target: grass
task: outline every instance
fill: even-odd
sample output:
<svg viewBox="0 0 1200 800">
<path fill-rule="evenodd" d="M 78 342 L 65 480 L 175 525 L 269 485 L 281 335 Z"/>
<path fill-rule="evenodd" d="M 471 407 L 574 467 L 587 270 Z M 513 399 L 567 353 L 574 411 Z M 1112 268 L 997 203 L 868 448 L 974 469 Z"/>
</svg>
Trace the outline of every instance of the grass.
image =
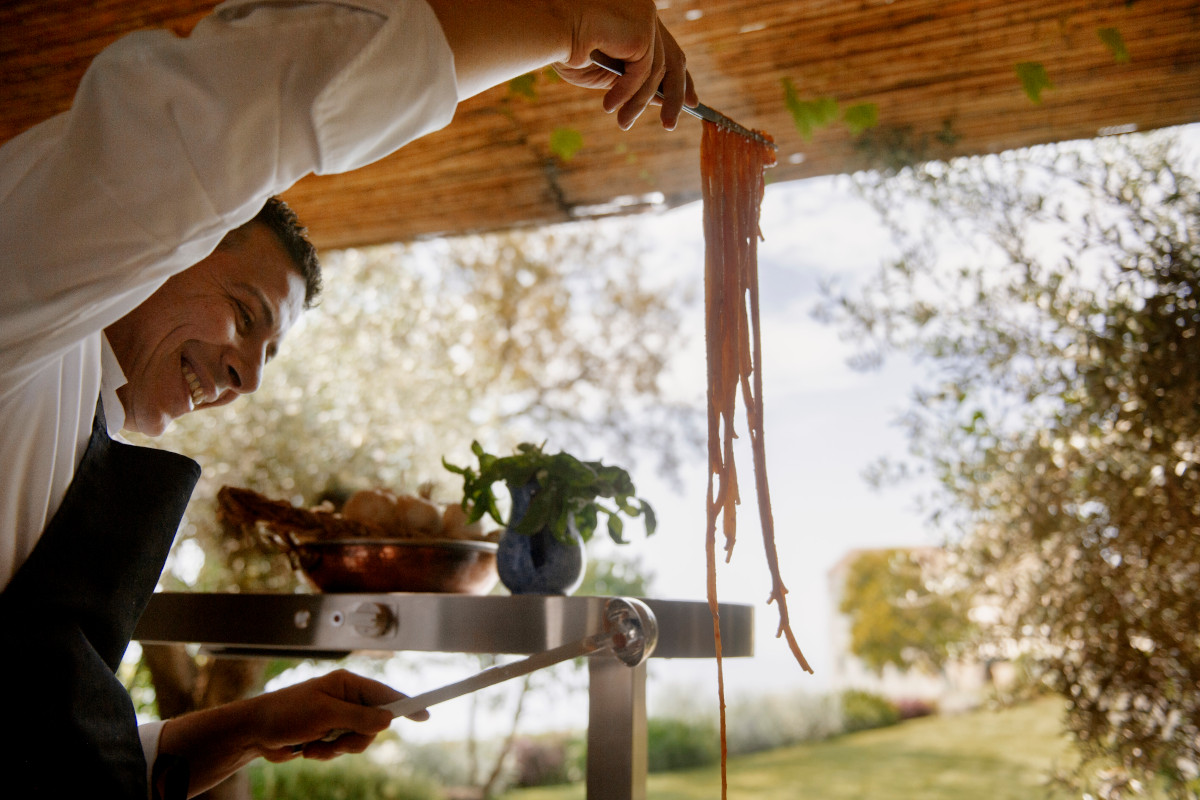
<svg viewBox="0 0 1200 800">
<path fill-rule="evenodd" d="M 827 741 L 801 744 L 729 760 L 729 797 L 762 800 L 794 800 L 799 797 L 827 800 L 870 798 L 874 800 L 1040 800 L 1065 800 L 1074 795 L 1048 789 L 1045 776 L 1056 767 L 1073 764 L 1073 750 L 1060 731 L 1061 704 L 1049 699 L 1010 709 L 916 719 L 891 727 L 841 736 Z M 649 775 L 646 795 L 654 800 L 706 800 L 720 796 L 719 769 L 710 768 Z M 583 800 L 586 792 L 582 784 L 512 791 L 503 800 Z"/>
</svg>

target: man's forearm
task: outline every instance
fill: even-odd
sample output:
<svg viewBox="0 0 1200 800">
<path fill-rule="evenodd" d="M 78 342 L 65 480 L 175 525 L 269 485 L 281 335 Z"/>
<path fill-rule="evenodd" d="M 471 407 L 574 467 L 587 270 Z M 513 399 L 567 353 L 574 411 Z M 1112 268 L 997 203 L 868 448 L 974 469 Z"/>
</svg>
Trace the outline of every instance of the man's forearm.
<svg viewBox="0 0 1200 800">
<path fill-rule="evenodd" d="M 455 70 L 460 99 L 472 96 L 523 74 L 569 58 L 571 37 L 570 18 L 563 2 L 550 0 L 427 0 L 438 19 L 455 58 Z"/>
</svg>

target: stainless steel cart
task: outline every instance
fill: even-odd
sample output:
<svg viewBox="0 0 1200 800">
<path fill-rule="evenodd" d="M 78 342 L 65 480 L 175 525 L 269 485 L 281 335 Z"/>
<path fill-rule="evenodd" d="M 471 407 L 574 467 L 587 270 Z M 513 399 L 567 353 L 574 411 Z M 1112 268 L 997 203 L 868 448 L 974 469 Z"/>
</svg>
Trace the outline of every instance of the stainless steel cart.
<svg viewBox="0 0 1200 800">
<path fill-rule="evenodd" d="M 156 593 L 133 636 L 143 642 L 199 643 L 216 655 L 288 655 L 307 658 L 340 657 L 354 651 L 418 651 L 455 653 L 528 654 L 546 650 L 602 630 L 606 597 L 508 596 L 475 596 L 432 594 L 244 594 Z M 646 796 L 646 665 L 630 668 L 611 656 L 588 659 L 589 693 L 587 797 L 593 800 L 643 800 Z M 658 620 L 659 638 L 654 658 L 711 658 L 715 655 L 712 619 L 706 602 L 643 598 Z M 753 609 L 743 604 L 719 605 L 723 657 L 741 657 L 753 655 Z"/>
</svg>

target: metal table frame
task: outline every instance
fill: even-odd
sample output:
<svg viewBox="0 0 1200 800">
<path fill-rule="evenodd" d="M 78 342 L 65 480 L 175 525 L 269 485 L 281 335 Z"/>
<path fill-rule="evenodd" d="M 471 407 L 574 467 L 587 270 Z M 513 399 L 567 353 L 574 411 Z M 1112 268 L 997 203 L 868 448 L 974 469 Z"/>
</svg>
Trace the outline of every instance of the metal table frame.
<svg viewBox="0 0 1200 800">
<path fill-rule="evenodd" d="M 489 654 L 532 654 L 602 631 L 606 597 L 510 596 L 473 596 L 434 594 L 246 594 L 155 593 L 133 636 L 146 643 L 196 643 L 214 654 L 338 658 L 354 651 L 413 651 Z M 644 800 L 646 794 L 647 742 L 646 715 L 646 664 L 633 668 L 603 654 L 588 658 L 589 694 L 587 797 L 597 800 Z M 706 602 L 643 598 L 655 615 L 660 632 L 655 658 L 710 658 L 715 656 L 712 618 Z M 753 608 L 738 604 L 719 604 L 723 657 L 743 657 L 753 655 Z"/>
</svg>

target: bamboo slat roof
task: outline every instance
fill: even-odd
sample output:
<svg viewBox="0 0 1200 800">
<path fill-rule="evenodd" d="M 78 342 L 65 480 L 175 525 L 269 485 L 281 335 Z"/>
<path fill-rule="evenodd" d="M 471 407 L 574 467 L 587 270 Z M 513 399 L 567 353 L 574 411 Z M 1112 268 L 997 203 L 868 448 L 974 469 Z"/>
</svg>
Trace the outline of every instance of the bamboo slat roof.
<svg viewBox="0 0 1200 800">
<path fill-rule="evenodd" d="M 931 157 L 998 151 L 1047 141 L 1094 137 L 1099 132 L 1155 128 L 1200 120 L 1200 2 L 1185 0 L 659 0 L 662 16 L 685 48 L 702 100 L 748 127 L 769 131 L 779 144 L 779 163 L 769 176 L 773 182 L 855 170 L 875 159 L 909 152 Z M 318 246 L 346 246 L 554 222 L 679 204 L 698 198 L 699 121 L 684 118 L 675 132 L 666 132 L 646 118 L 625 134 L 599 108 L 599 95 L 538 76 L 530 96 L 503 86 L 464 103 L 451 126 L 370 167 L 344 176 L 308 177 L 285 195 L 307 222 Z M 215 4 L 209 0 L 100 0 L 84 6 L 72 0 L 21 0 L 0 4 L 1 142 L 67 106 L 90 57 L 115 37 L 139 27 L 169 27 L 183 34 Z M 874 104 L 879 125 L 856 137 L 840 119 L 803 138 L 785 100 L 784 79 L 788 79 L 799 101 L 835 100 L 841 113 L 859 104 Z M 1041 64 L 1051 84 L 1036 103 L 1023 91 L 1018 64 Z M 550 145 L 557 128 L 578 133 L 583 146 L 567 160 Z"/>
</svg>

